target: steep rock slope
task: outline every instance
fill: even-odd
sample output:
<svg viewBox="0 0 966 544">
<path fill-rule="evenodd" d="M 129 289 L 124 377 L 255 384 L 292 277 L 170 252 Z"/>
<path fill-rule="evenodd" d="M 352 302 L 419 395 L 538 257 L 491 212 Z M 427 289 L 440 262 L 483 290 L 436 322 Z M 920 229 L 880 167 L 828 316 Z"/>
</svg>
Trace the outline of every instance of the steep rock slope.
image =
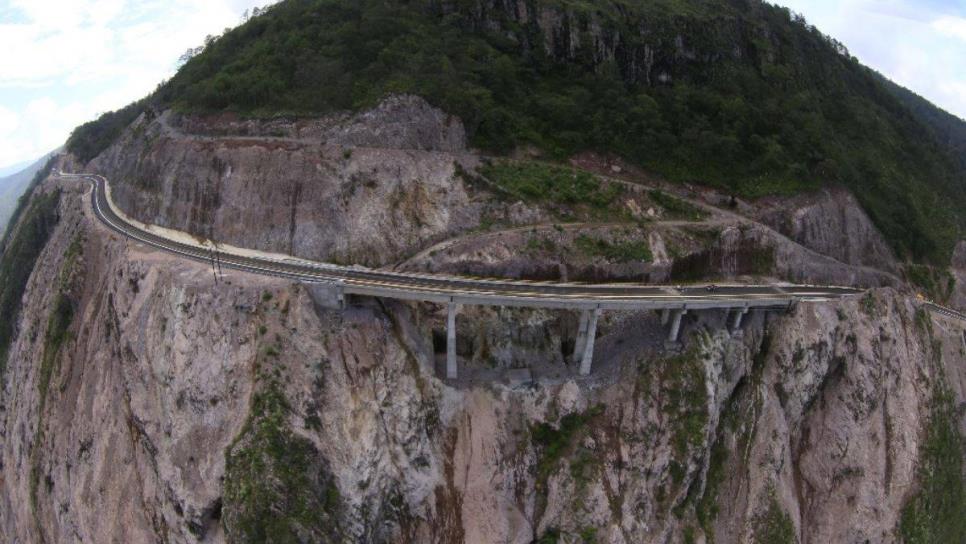
<svg viewBox="0 0 966 544">
<path fill-rule="evenodd" d="M 414 97 L 397 97 L 355 117 L 335 116 L 308 123 L 289 122 L 249 123 L 178 117 L 168 113 L 158 118 L 142 115 L 116 144 L 90 165 L 115 182 L 114 194 L 120 206 L 138 219 L 240 246 L 282 252 L 308 258 L 349 263 L 380 264 L 397 259 L 431 241 L 479 223 L 481 204 L 471 202 L 456 173 L 459 163 L 471 168 L 476 159 L 465 153 L 462 124 Z"/>
<path fill-rule="evenodd" d="M 966 311 L 966 240 L 958 244 L 953 258 L 951 271 L 955 282 L 955 286 L 951 300 L 952 305 L 961 311 Z"/>
<path fill-rule="evenodd" d="M 898 270 L 895 256 L 889 246 L 850 193 L 840 189 L 831 190 L 792 199 L 765 199 L 757 204 L 759 209 L 756 214 L 761 221 L 805 246 L 847 264 L 867 266 L 894 273 Z"/>
<path fill-rule="evenodd" d="M 965 401 L 964 324 L 933 317 L 888 288 L 848 302 L 800 305 L 791 315 L 754 315 L 740 336 L 723 332 L 723 314 L 699 314 L 687 324 L 683 350 L 668 353 L 649 331 L 659 331 L 656 316 L 616 313 L 605 316 L 595 376 L 579 380 L 559 361 L 574 333 L 574 317 L 561 313 L 468 311 L 460 320 L 460 337 L 505 338 L 502 353 L 527 351 L 536 383 L 517 388 L 498 379 L 448 384 L 438 378 L 432 337 L 443 320 L 436 307 L 361 300 L 342 312 L 325 310 L 300 286 L 233 273 L 216 285 L 209 269 L 146 251 L 108 234 L 84 212 L 76 191 L 63 197 L 60 221 L 33 274 L 3 383 L 0 419 L 0 529 L 15 541 L 81 541 L 258 542 L 267 535 L 303 541 L 371 542 L 530 542 L 537 538 L 615 542 L 684 541 L 714 535 L 715 542 L 893 541 L 916 530 L 961 538 L 964 502 L 938 502 L 936 489 L 964 495 L 962 479 L 935 484 L 925 466 L 962 472 L 962 414 L 952 408 Z M 497 355 L 464 360 L 464 373 L 482 375 L 521 365 Z M 922 504 L 948 508 L 938 516 L 921 516 Z M 534 325 L 541 335 L 518 334 L 521 323 Z M 939 429 L 948 438 L 937 451 L 932 438 Z"/>
</svg>

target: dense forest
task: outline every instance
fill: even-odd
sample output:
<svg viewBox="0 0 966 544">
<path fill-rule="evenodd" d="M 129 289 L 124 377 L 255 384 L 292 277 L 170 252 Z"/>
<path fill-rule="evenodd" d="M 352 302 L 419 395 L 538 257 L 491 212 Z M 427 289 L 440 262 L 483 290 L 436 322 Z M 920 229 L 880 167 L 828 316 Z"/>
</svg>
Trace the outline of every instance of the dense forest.
<svg viewBox="0 0 966 544">
<path fill-rule="evenodd" d="M 910 109 L 915 117 L 927 126 L 935 138 L 940 144 L 945 146 L 958 165 L 959 171 L 966 171 L 966 121 L 939 108 L 927 100 L 907 89 L 896 84 L 885 78 L 880 76 L 882 82 L 900 101 Z"/>
<path fill-rule="evenodd" d="M 900 255 L 917 262 L 946 263 L 966 217 L 966 167 L 934 126 L 922 121 L 928 112 L 850 56 L 843 47 L 788 10 L 754 0 L 507 0 L 501 3 L 482 0 L 285 0 L 211 42 L 150 98 L 75 130 L 68 147 L 86 161 L 101 152 L 142 110 L 172 107 L 189 112 L 230 111 L 252 116 L 307 115 L 368 107 L 389 93 L 415 93 L 464 120 L 475 146 L 497 154 L 528 144 L 559 160 L 584 149 L 616 154 L 672 180 L 714 185 L 744 197 L 796 193 L 827 185 L 843 185 L 852 190 Z"/>
</svg>

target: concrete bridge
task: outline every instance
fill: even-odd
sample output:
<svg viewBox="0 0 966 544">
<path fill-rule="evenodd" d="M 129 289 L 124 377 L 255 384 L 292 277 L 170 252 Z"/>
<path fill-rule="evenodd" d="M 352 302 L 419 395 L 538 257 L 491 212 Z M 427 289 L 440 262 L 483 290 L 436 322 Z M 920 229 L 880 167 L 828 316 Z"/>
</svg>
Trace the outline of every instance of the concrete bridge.
<svg viewBox="0 0 966 544">
<path fill-rule="evenodd" d="M 461 306 L 478 305 L 576 310 L 581 312 L 574 354 L 581 376 L 591 373 L 597 325 L 602 312 L 620 310 L 653 310 L 661 313 L 663 323 L 668 329 L 668 342 L 677 342 L 684 316 L 691 312 L 714 310 L 729 312 L 728 325 L 732 331 L 738 331 L 745 316 L 753 310 L 784 310 L 801 301 L 822 301 L 859 294 L 860 290 L 850 288 L 789 285 L 751 285 L 718 287 L 696 286 L 685 287 L 620 284 L 593 285 L 573 283 L 532 282 L 393 272 L 312 262 L 293 258 L 277 258 L 248 251 L 236 251 L 196 242 L 186 242 L 188 235 L 177 240 L 151 232 L 150 228 L 127 217 L 110 199 L 108 183 L 101 175 L 60 173 L 62 177 L 92 181 L 91 202 L 96 217 L 112 230 L 126 237 L 163 251 L 189 259 L 247 272 L 305 282 L 322 291 L 331 305 L 343 308 L 347 294 L 436 303 L 447 306 L 447 378 L 456 379 L 458 372 L 456 349 L 456 319 Z"/>
</svg>

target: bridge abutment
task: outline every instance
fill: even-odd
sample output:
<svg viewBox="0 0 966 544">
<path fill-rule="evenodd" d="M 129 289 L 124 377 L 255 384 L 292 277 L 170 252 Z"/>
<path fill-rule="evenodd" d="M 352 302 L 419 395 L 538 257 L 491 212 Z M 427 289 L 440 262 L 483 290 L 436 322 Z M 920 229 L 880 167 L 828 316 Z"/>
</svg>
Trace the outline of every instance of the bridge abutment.
<svg viewBox="0 0 966 544">
<path fill-rule="evenodd" d="M 346 301 L 344 290 L 344 286 L 338 282 L 312 282 L 304 284 L 317 307 L 332 310 L 340 311 L 345 309 Z"/>
</svg>

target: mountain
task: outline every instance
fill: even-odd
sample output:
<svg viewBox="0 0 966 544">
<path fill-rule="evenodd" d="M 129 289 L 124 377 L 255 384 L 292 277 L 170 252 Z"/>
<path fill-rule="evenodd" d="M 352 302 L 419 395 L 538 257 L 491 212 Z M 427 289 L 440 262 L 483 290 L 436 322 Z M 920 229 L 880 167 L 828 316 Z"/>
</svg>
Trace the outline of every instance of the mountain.
<svg viewBox="0 0 966 544">
<path fill-rule="evenodd" d="M 881 78 L 883 83 L 903 104 L 907 106 L 918 120 L 932 131 L 935 139 L 946 148 L 949 153 L 959 166 L 959 171 L 966 171 L 966 121 L 955 115 L 949 113 L 936 106 L 924 98 L 892 82 L 885 78 Z"/>
<path fill-rule="evenodd" d="M 966 352 L 966 244 L 955 215 L 963 212 L 954 148 L 918 102 L 909 103 L 837 44 L 785 10 L 749 1 L 675 0 L 592 2 L 577 0 L 287 0 L 211 42 L 153 95 L 80 128 L 36 180 L 0 245 L 0 542 L 341 543 L 635 543 L 966 542 Z M 90 180 L 51 174 L 60 171 L 97 173 L 110 182 L 93 202 Z M 494 299 L 512 282 L 518 297 Z"/>
<path fill-rule="evenodd" d="M 32 161 L 26 161 L 9 166 L 0 169 L 0 177 L 8 177 L 19 172 L 28 167 L 32 164 Z"/>
<path fill-rule="evenodd" d="M 630 1 L 585 2 L 557 0 L 362 2 L 292 0 L 277 5 L 211 43 L 150 98 L 77 131 L 69 147 L 84 159 L 94 158 L 144 108 L 174 108 L 190 112 L 231 112 L 259 116 L 315 114 L 370 107 L 391 92 L 414 93 L 464 121 L 473 145 L 496 154 L 532 145 L 551 158 L 565 158 L 585 149 L 613 153 L 672 180 L 715 186 L 745 197 L 796 193 L 839 184 L 851 190 L 900 255 L 922 262 L 946 263 L 962 228 L 966 199 L 962 172 L 938 138 L 880 78 L 848 55 L 844 48 L 787 10 L 754 0 Z"/>
<path fill-rule="evenodd" d="M 17 205 L 19 199 L 23 196 L 38 173 L 42 171 L 49 160 L 57 151 L 48 155 L 32 164 L 25 165 L 24 169 L 0 179 L 0 237 L 4 233 Z"/>
</svg>

